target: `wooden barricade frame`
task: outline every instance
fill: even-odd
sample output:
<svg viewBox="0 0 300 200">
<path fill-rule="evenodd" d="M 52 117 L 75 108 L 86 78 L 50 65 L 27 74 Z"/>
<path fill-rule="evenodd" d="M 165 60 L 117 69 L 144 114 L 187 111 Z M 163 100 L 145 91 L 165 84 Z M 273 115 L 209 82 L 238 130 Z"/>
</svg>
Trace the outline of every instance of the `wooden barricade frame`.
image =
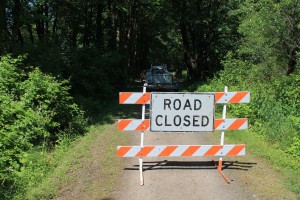
<svg viewBox="0 0 300 200">
<path fill-rule="evenodd" d="M 124 131 L 141 131 L 140 146 L 117 146 L 117 155 L 120 157 L 139 157 L 139 162 L 140 184 L 144 186 L 143 167 L 143 157 L 157 157 L 190 156 L 188 157 L 197 156 L 218 156 L 219 158 L 218 162 L 212 160 L 214 163 L 218 171 L 226 181 L 228 184 L 231 181 L 226 177 L 222 171 L 222 158 L 226 156 L 244 156 L 246 147 L 245 144 L 227 145 L 224 144 L 225 130 L 243 130 L 248 128 L 248 118 L 226 118 L 227 104 L 236 103 L 250 103 L 250 92 L 228 92 L 228 87 L 225 86 L 224 92 L 214 92 L 215 96 L 215 104 L 223 104 L 222 119 L 214 119 L 214 130 L 222 130 L 221 134 L 220 143 L 219 145 L 174 145 L 144 146 L 145 131 L 150 130 L 150 119 L 145 119 L 145 105 L 151 103 L 151 93 L 147 92 L 145 85 L 143 88 L 143 92 L 119 92 L 119 104 L 138 104 L 142 105 L 142 114 L 141 119 L 122 119 L 118 120 L 118 129 Z"/>
</svg>

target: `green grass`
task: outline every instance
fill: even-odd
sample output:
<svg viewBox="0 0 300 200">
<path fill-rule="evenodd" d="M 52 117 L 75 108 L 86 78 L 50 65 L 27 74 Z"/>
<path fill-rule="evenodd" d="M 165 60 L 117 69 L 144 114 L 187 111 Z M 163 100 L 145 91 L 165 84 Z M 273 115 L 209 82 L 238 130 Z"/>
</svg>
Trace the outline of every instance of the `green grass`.
<svg viewBox="0 0 300 200">
<path fill-rule="evenodd" d="M 268 161 L 275 170 L 283 174 L 284 178 L 284 183 L 288 189 L 296 193 L 300 197 L 300 159 L 290 156 L 287 154 L 275 144 L 271 144 L 265 141 L 263 137 L 255 133 L 251 132 L 251 129 L 244 131 L 232 131 L 226 134 L 227 143 L 245 143 L 247 147 L 247 151 L 249 151 L 255 155 L 263 158 Z"/>
<path fill-rule="evenodd" d="M 51 199 L 63 195 L 77 186 L 76 183 L 81 182 L 83 183 L 82 187 L 78 189 L 82 194 L 79 195 L 90 194 L 89 199 L 106 198 L 112 188 L 112 185 L 116 183 L 116 174 L 120 173 L 119 168 L 118 168 L 121 162 L 116 155 L 116 147 L 117 143 L 121 144 L 126 141 L 127 137 L 118 132 L 115 125 L 98 125 L 91 127 L 89 132 L 83 137 L 79 138 L 70 145 L 66 151 L 62 151 L 58 148 L 53 154 L 54 164 L 52 169 L 39 185 L 29 188 L 23 199 Z M 92 170 L 100 180 L 90 177 L 91 171 L 88 170 Z"/>
</svg>

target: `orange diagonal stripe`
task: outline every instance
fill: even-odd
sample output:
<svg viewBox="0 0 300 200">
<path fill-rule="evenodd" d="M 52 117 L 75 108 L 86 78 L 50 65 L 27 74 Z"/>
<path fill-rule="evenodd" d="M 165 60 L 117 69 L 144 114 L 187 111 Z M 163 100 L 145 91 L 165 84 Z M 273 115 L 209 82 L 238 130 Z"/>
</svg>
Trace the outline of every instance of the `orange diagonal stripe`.
<svg viewBox="0 0 300 200">
<path fill-rule="evenodd" d="M 237 130 L 248 120 L 245 118 L 240 118 L 242 119 L 237 119 L 229 126 L 227 130 Z"/>
<path fill-rule="evenodd" d="M 220 98 L 221 100 L 222 96 L 226 93 L 224 92 L 215 92 L 216 103 L 217 102 L 218 102 Z"/>
<path fill-rule="evenodd" d="M 205 156 L 215 156 L 215 154 L 223 147 L 220 145 L 214 145 L 216 146 L 212 146 L 204 155 Z"/>
<path fill-rule="evenodd" d="M 186 151 L 182 153 L 181 157 L 182 156 L 191 156 L 201 147 L 199 146 L 190 146 L 190 148 L 189 146 L 187 150 L 186 148 Z"/>
<path fill-rule="evenodd" d="M 133 94 L 130 92 L 122 92 L 120 93 L 119 94 L 119 104 L 124 104 L 124 102 Z"/>
<path fill-rule="evenodd" d="M 125 147 L 120 147 L 117 152 L 117 156 L 120 157 L 124 157 L 124 155 L 133 147 L 129 146 L 123 146 Z"/>
<path fill-rule="evenodd" d="M 242 151 L 245 147 L 245 145 L 235 145 L 227 154 L 226 156 L 235 156 Z"/>
<path fill-rule="evenodd" d="M 179 146 L 168 146 L 158 155 L 161 156 L 170 156 L 170 154 Z"/>
<path fill-rule="evenodd" d="M 150 120 L 145 120 L 134 130 L 139 131 L 144 131 L 148 129 L 150 125 Z"/>
<path fill-rule="evenodd" d="M 137 100 L 136 104 L 146 104 L 150 99 L 150 93 L 143 93 L 143 95 Z"/>
<path fill-rule="evenodd" d="M 148 155 L 155 147 L 153 146 L 144 146 L 146 147 L 142 147 L 142 149 L 134 156 L 137 157 L 144 157 Z"/>
<path fill-rule="evenodd" d="M 123 130 L 133 121 L 131 119 L 122 119 L 124 120 L 120 120 L 118 123 L 118 128 L 119 130 Z"/>
<path fill-rule="evenodd" d="M 214 128 L 216 129 L 221 125 L 224 120 L 222 119 L 215 119 L 215 123 Z"/>
<path fill-rule="evenodd" d="M 238 103 L 249 93 L 247 92 L 238 92 L 227 102 L 232 103 Z"/>
</svg>

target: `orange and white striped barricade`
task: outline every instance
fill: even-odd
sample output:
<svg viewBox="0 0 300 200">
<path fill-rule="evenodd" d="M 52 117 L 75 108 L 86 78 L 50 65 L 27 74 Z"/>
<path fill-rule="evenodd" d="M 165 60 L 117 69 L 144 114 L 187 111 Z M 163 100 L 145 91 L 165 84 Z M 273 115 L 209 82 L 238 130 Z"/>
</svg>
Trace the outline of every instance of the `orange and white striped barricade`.
<svg viewBox="0 0 300 200">
<path fill-rule="evenodd" d="M 235 118 L 231 119 L 227 118 L 229 119 L 215 119 L 214 125 L 214 129 L 217 130 L 244 130 L 248 128 L 248 119 L 246 118 Z M 150 129 L 150 120 L 148 119 L 143 120 L 139 119 L 119 119 L 118 122 L 118 129 L 122 131 L 149 131 Z"/>
<path fill-rule="evenodd" d="M 250 101 L 250 92 L 215 92 L 216 102 L 214 103 L 223 104 L 242 103 L 249 103 Z M 119 104 L 150 104 L 150 98 L 151 96 L 149 92 L 148 93 L 134 92 L 120 92 L 119 95 Z"/>
<path fill-rule="evenodd" d="M 143 172 L 143 157 L 179 157 L 186 156 L 190 157 L 203 156 L 216 156 L 220 157 L 219 160 L 218 165 L 214 162 L 216 164 L 217 168 L 220 173 L 229 184 L 230 182 L 222 172 L 222 157 L 229 156 L 241 156 L 245 155 L 245 150 L 246 148 L 244 144 L 228 145 L 224 145 L 224 140 L 225 130 L 243 130 L 248 128 L 248 118 L 226 118 L 226 105 L 236 103 L 250 103 L 250 92 L 228 92 L 227 86 L 225 86 L 225 92 L 217 92 L 213 93 L 214 99 L 214 104 L 223 104 L 222 119 L 215 119 L 212 116 L 213 122 L 213 130 L 222 130 L 221 134 L 220 145 L 168 145 L 148 146 L 144 146 L 144 131 L 148 131 L 151 130 L 151 119 L 145 119 L 145 104 L 153 104 L 152 95 L 151 93 L 147 92 L 145 87 L 143 87 L 143 92 L 119 92 L 119 104 L 138 104 L 142 105 L 142 119 L 122 119 L 118 120 L 118 129 L 124 131 L 141 131 L 141 146 L 117 146 L 117 155 L 120 157 L 139 157 L 139 168 L 141 185 L 144 185 Z M 186 109 L 191 108 L 190 101 L 185 103 Z M 175 96 L 179 94 L 184 97 L 185 93 L 169 93 Z M 171 106 L 170 99 L 164 106 Z M 177 132 L 180 132 L 173 129 L 170 131 Z M 194 132 L 194 130 L 188 130 L 188 132 Z M 153 130 L 157 132 L 161 130 Z M 213 110 L 213 116 L 214 114 L 214 108 Z M 179 118 L 179 115 L 175 116 Z"/>
<path fill-rule="evenodd" d="M 189 157 L 204 156 L 241 156 L 245 155 L 245 144 L 240 144 L 238 145 L 171 145 L 149 146 L 119 146 L 117 149 L 117 155 L 120 157 L 181 157 L 185 156 Z"/>
</svg>

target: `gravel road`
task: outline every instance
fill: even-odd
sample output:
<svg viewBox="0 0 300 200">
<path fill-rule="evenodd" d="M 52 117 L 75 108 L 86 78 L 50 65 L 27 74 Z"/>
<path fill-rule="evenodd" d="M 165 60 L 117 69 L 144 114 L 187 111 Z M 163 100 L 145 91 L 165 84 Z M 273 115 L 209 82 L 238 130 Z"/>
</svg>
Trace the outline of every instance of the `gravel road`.
<svg viewBox="0 0 300 200">
<path fill-rule="evenodd" d="M 139 167 L 139 162 L 138 158 L 119 158 L 124 160 L 124 164 L 118 184 L 115 188 L 110 199 L 117 200 L 129 200 L 133 199 L 154 200 L 230 200 L 261 200 L 279 200 L 286 199 L 290 200 L 297 199 L 296 195 L 284 187 L 283 179 L 282 175 L 270 168 L 270 164 L 264 160 L 252 154 L 247 152 L 247 141 L 245 141 L 246 147 L 246 155 L 237 157 L 227 157 L 223 158 L 223 172 L 231 182 L 228 184 L 218 171 L 212 159 L 218 160 L 218 157 L 160 157 L 144 158 L 144 186 L 140 186 Z M 145 135 L 144 145 L 199 145 L 220 144 L 220 133 L 160 133 L 146 132 Z M 131 136 L 128 144 L 120 144 L 120 146 L 140 145 L 140 132 L 125 132 Z M 146 112 L 146 118 L 149 118 L 149 112 Z M 227 132 L 224 134 L 232 134 Z"/>
<path fill-rule="evenodd" d="M 234 162 L 240 157 L 235 157 L 230 159 L 224 158 L 226 167 L 223 171 L 231 181 L 230 185 L 226 182 L 216 169 L 211 157 L 155 157 L 153 158 L 144 158 L 144 186 L 140 186 L 138 166 L 138 158 L 125 158 L 124 172 L 120 180 L 118 189 L 115 191 L 113 199 L 143 199 L 148 200 L 172 199 L 177 200 L 188 199 L 192 200 L 221 199 L 227 200 L 232 199 L 261 199 L 254 192 L 250 192 L 244 184 L 240 182 L 244 179 L 239 179 L 240 173 L 249 173 L 256 163 Z M 146 132 L 145 137 L 145 145 L 167 145 L 165 144 L 182 145 L 217 144 L 216 137 L 211 135 L 215 133 L 154 133 Z M 140 142 L 139 133 L 130 132 L 132 138 L 131 143 L 126 145 L 139 145 Z"/>
</svg>

